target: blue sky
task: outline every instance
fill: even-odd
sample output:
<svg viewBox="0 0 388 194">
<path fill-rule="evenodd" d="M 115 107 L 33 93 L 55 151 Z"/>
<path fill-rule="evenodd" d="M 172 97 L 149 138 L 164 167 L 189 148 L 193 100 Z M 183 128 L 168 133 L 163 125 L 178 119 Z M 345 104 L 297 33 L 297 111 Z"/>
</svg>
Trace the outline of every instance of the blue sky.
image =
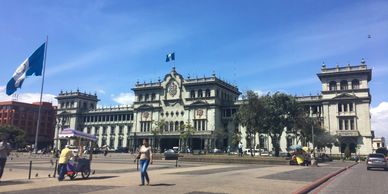
<svg viewBox="0 0 388 194">
<path fill-rule="evenodd" d="M 83 1 L 39 1 L 2 0 L 0 8 L 0 90 L 2 90 L 18 65 L 49 37 L 45 94 L 45 99 L 50 100 L 62 90 L 81 90 L 98 94 L 102 105 L 113 105 L 130 103 L 133 98 L 131 89 L 137 81 L 155 81 L 170 71 L 172 64 L 164 62 L 166 54 L 172 51 L 176 53 L 176 65 L 178 72 L 185 76 L 208 76 L 215 72 L 218 76 L 238 85 L 241 92 L 250 89 L 263 92 L 272 91 L 281 91 L 298 95 L 317 94 L 321 88 L 319 80 L 316 75 L 320 70 L 323 61 L 330 67 L 349 64 L 359 64 L 361 58 L 365 58 L 367 65 L 374 70 L 370 85 L 372 96 L 372 113 L 375 130 L 379 132 L 387 131 L 388 97 L 385 84 L 388 80 L 388 43 L 388 1 L 382 1 L 228 1 L 206 0 L 192 1 L 121 1 L 117 0 Z M 22 90 L 18 91 L 19 98 L 27 100 L 37 99 L 40 86 L 40 78 L 32 77 L 25 81 Z M 0 99 L 6 99 L 3 90 Z"/>
</svg>

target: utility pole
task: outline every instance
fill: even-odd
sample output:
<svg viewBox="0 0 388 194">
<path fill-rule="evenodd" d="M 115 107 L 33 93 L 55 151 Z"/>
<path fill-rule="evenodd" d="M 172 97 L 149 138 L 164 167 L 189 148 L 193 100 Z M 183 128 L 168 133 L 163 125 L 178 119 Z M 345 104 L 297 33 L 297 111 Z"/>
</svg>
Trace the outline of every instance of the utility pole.
<svg viewBox="0 0 388 194">
<path fill-rule="evenodd" d="M 313 155 L 315 159 L 315 150 L 314 137 L 314 127 L 312 124 L 312 141 L 313 151 Z"/>
</svg>

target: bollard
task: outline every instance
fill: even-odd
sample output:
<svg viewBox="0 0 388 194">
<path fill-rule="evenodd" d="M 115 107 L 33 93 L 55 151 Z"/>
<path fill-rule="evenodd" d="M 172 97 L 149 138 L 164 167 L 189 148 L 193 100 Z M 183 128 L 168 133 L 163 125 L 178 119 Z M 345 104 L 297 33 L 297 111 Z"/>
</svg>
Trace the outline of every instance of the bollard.
<svg viewBox="0 0 388 194">
<path fill-rule="evenodd" d="M 30 161 L 29 168 L 29 172 L 28 179 L 31 179 L 31 173 L 32 165 L 32 161 Z"/>
<path fill-rule="evenodd" d="M 137 165 L 137 171 L 139 171 L 139 161 L 140 160 L 136 159 Z"/>
<path fill-rule="evenodd" d="M 176 160 L 176 167 L 178 167 L 178 164 L 179 156 Z"/>
<path fill-rule="evenodd" d="M 53 176 L 55 179 L 56 175 L 58 166 L 58 160 L 56 160 L 55 165 Z"/>
</svg>

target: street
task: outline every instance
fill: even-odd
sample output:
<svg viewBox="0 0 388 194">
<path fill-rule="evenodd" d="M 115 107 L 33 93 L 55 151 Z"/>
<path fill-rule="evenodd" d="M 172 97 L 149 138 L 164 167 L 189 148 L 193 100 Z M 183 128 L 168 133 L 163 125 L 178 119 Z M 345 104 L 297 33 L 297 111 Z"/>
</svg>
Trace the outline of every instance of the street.
<svg viewBox="0 0 388 194">
<path fill-rule="evenodd" d="M 341 194 L 364 194 L 368 193 L 379 194 L 384 194 L 388 193 L 388 172 L 381 169 L 374 169 L 367 171 L 366 167 L 365 162 L 361 162 L 361 163 L 353 167 L 338 175 L 311 193 L 328 194 L 336 193 Z"/>
</svg>

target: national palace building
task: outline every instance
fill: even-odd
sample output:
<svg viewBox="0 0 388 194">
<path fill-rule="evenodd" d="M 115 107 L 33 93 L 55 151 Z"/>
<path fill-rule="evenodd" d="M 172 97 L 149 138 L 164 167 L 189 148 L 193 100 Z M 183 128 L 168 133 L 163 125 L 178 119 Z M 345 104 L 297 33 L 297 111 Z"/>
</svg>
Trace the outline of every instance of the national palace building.
<svg viewBox="0 0 388 194">
<path fill-rule="evenodd" d="M 106 145 L 114 149 L 125 147 L 132 150 L 141 144 L 142 139 L 149 138 L 153 144 L 154 136 L 151 131 L 157 128 L 156 123 L 165 122 L 164 128 L 160 134 L 160 146 L 162 150 L 181 146 L 180 130 L 183 125 L 190 124 L 196 130 L 191 137 L 190 146 L 192 150 L 208 150 L 213 148 L 224 149 L 230 144 L 233 148 L 232 141 L 232 135 L 239 130 L 243 134 L 242 141 L 245 147 L 247 143 L 245 129 L 233 120 L 232 115 L 238 111 L 241 93 L 237 87 L 220 79 L 214 74 L 209 77 L 196 78 L 184 77 L 173 68 L 163 79 L 156 82 L 146 83 L 138 83 L 132 89 L 135 95 L 135 100 L 133 105 L 97 108 L 98 98 L 96 94 L 88 94 L 77 91 L 73 92 L 62 92 L 57 96 L 58 104 L 57 114 L 58 122 L 55 132 L 54 144 L 58 145 L 57 135 L 60 130 L 69 127 L 96 135 L 100 147 Z M 307 109 L 312 117 L 317 117 L 324 128 L 339 138 L 340 146 L 332 149 L 333 154 L 343 152 L 347 145 L 353 153 L 367 154 L 372 152 L 372 136 L 370 117 L 370 107 L 371 97 L 368 83 L 371 79 L 371 69 L 368 69 L 363 60 L 360 65 L 328 68 L 324 64 L 317 75 L 321 82 L 322 88 L 321 94 L 316 96 L 301 96 L 297 98 Z M 283 152 L 289 146 L 297 143 L 298 134 L 284 130 L 280 144 Z M 257 134 L 257 142 L 261 143 L 255 146 L 272 150 L 271 139 L 265 134 Z"/>
</svg>

